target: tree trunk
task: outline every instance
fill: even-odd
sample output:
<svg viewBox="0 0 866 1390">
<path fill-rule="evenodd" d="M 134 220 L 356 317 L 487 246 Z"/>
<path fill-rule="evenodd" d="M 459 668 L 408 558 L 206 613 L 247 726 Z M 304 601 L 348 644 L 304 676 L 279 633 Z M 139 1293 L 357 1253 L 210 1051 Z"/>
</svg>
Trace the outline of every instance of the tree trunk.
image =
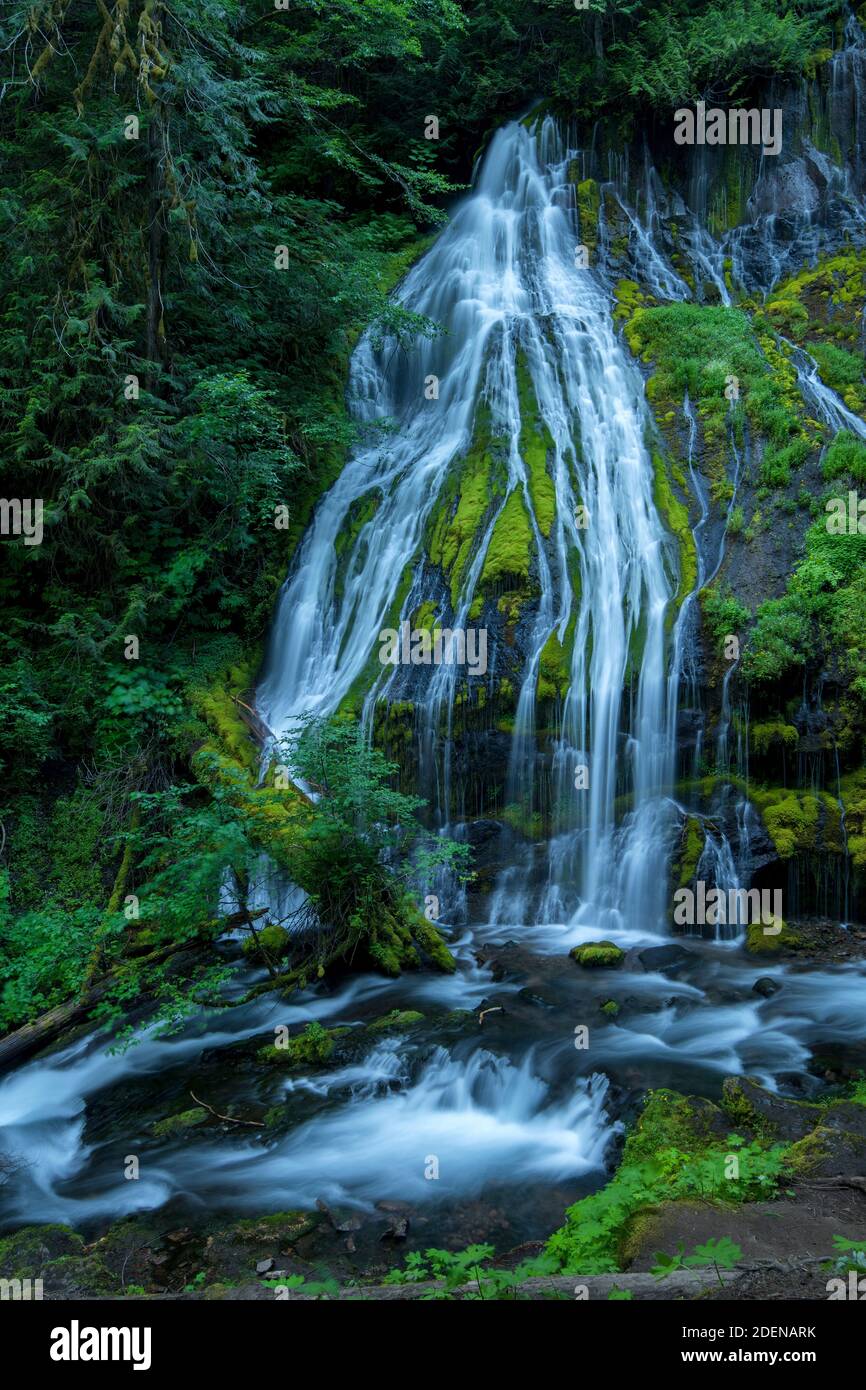
<svg viewBox="0 0 866 1390">
<path fill-rule="evenodd" d="M 148 268 L 146 330 L 146 356 L 152 365 L 148 373 L 147 386 L 149 391 L 153 391 L 165 356 L 164 293 L 166 242 L 164 219 L 164 185 L 162 165 L 163 151 L 163 119 L 158 107 L 154 112 L 148 130 L 147 174 L 148 196 Z"/>
</svg>

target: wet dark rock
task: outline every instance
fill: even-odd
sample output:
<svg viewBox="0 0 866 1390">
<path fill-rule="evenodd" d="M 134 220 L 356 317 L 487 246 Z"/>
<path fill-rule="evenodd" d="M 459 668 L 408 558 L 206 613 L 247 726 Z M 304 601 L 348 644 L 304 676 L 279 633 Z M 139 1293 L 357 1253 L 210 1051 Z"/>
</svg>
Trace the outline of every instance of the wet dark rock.
<svg viewBox="0 0 866 1390">
<path fill-rule="evenodd" d="M 264 1275 L 273 1269 L 275 1265 L 275 1261 L 272 1257 L 258 1261 L 256 1264 L 256 1273 L 259 1275 Z"/>
<path fill-rule="evenodd" d="M 192 1231 L 187 1227 L 165 1233 L 164 1240 L 174 1245 L 188 1243 L 192 1237 Z"/>
<path fill-rule="evenodd" d="M 321 1199 L 317 1199 L 316 1204 L 317 1208 L 322 1214 L 335 1232 L 343 1234 L 360 1229 L 362 1224 L 361 1218 L 355 1210 L 347 1213 L 335 1212 Z"/>
<path fill-rule="evenodd" d="M 532 991 L 527 987 L 523 987 L 518 993 L 517 997 L 523 1002 L 539 1008 L 552 1009 L 555 1005 L 541 996 Z"/>
<path fill-rule="evenodd" d="M 828 1177 L 847 1173 L 862 1174 L 866 1150 L 866 1107 L 843 1097 L 830 1103 L 818 1104 L 777 1095 L 749 1077 L 728 1077 L 723 1084 L 724 1104 L 737 1125 L 769 1139 L 793 1142 L 788 1154 L 788 1162 L 795 1173 L 811 1177 Z"/>
<path fill-rule="evenodd" d="M 504 966 L 498 958 L 479 952 L 474 952 L 474 958 L 479 966 L 488 968 L 494 981 L 499 982 L 505 977 L 506 971 Z"/>
<path fill-rule="evenodd" d="M 645 969 L 650 972 L 659 971 L 673 972 L 685 966 L 695 954 L 678 945 L 672 945 L 648 948 L 638 953 L 638 958 Z"/>
<path fill-rule="evenodd" d="M 473 1032 L 477 1029 L 477 1013 L 472 1010 L 456 1009 L 435 1018 L 432 1022 L 433 1035 L 436 1041 L 444 1042 L 455 1039 Z"/>
<path fill-rule="evenodd" d="M 380 1238 L 383 1241 L 400 1241 L 404 1240 L 408 1237 L 410 1224 L 408 1218 L 395 1216 L 387 1229 Z"/>
<path fill-rule="evenodd" d="M 769 997 L 780 991 L 782 987 L 780 983 L 771 977 L 765 976 L 757 979 L 753 986 L 753 991 L 758 994 L 764 997 Z"/>
<path fill-rule="evenodd" d="M 471 847 L 476 848 L 487 843 L 492 839 L 500 834 L 504 828 L 502 822 L 490 819 L 479 819 L 467 823 L 465 827 L 466 838 Z"/>
</svg>

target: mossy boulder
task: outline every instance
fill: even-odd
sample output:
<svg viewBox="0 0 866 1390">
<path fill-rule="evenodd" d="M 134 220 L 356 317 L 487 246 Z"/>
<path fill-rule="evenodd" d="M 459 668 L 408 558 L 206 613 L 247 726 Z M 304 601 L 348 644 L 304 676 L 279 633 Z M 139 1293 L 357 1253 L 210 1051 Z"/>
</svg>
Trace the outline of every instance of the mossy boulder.
<svg viewBox="0 0 866 1390">
<path fill-rule="evenodd" d="M 327 1064 L 331 1058 L 337 1040 L 352 1030 L 345 1028 L 328 1030 L 316 1021 L 311 1021 L 302 1032 L 286 1039 L 285 1045 L 269 1045 L 258 1050 L 257 1057 L 266 1064 L 284 1067 L 309 1066 L 322 1066 Z"/>
<path fill-rule="evenodd" d="M 794 1176 L 807 1176 L 811 1178 L 826 1178 L 862 1173 L 866 1162 L 866 1135 L 819 1125 L 801 1140 L 791 1146 L 787 1153 L 787 1162 Z"/>
<path fill-rule="evenodd" d="M 801 938 L 786 923 L 780 921 L 770 926 L 766 926 L 761 922 L 749 924 L 746 928 L 745 949 L 751 956 L 774 956 L 789 951 L 795 951 L 802 948 L 804 944 Z"/>
<path fill-rule="evenodd" d="M 268 924 L 246 939 L 243 946 L 244 953 L 249 956 L 260 956 L 264 954 L 270 957 L 277 958 L 284 957 L 289 953 L 291 941 L 290 933 L 282 926 L 275 924 Z"/>
<path fill-rule="evenodd" d="M 610 941 L 603 940 L 574 947 L 569 953 L 571 959 L 584 968 L 617 968 L 622 964 L 625 958 L 625 952 Z"/>
<path fill-rule="evenodd" d="M 723 1110 L 713 1102 L 701 1097 L 688 1096 L 666 1088 L 659 1088 L 647 1094 L 639 1117 L 628 1135 L 623 1153 L 623 1162 L 634 1163 L 655 1160 L 661 1151 L 671 1148 L 683 1152 L 699 1152 L 714 1142 L 725 1138 L 731 1126 Z"/>
<path fill-rule="evenodd" d="M 413 1010 L 402 1010 L 394 1009 L 388 1014 L 380 1017 L 367 1025 L 367 1032 L 380 1032 L 395 1028 L 410 1027 L 424 1021 L 425 1015 L 421 1012 Z"/>
</svg>

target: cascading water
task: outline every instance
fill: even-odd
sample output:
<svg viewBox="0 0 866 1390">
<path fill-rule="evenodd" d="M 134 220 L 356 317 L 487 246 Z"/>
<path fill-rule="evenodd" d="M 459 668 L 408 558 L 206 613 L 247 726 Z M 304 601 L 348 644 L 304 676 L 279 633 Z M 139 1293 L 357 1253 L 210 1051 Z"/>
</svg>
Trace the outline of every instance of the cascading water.
<svg viewBox="0 0 866 1390">
<path fill-rule="evenodd" d="M 567 175 L 571 155 L 549 117 L 533 133 L 516 123 L 494 136 L 474 189 L 434 248 L 408 276 L 400 295 L 405 306 L 445 324 L 447 335 L 423 345 L 408 360 L 367 338 L 356 353 L 351 383 L 363 420 L 396 415 L 400 426 L 388 440 L 360 450 L 319 507 L 282 595 L 257 704 L 277 734 L 306 712 L 332 713 L 368 663 L 406 567 L 415 567 L 415 579 L 399 617 L 406 620 L 422 594 L 422 529 L 452 460 L 468 450 L 482 399 L 506 460 L 501 500 L 478 538 L 478 549 L 446 616 L 454 628 L 466 627 L 497 516 L 517 490 L 529 516 L 538 598 L 525 640 L 526 656 L 515 714 L 505 798 L 531 815 L 536 779 L 535 692 L 542 649 L 554 631 L 561 642 L 573 623 L 571 678 L 557 739 L 552 791 L 557 823 L 539 915 L 602 927 L 659 928 L 663 885 L 655 867 L 663 819 L 660 796 L 671 778 L 671 720 L 666 709 L 664 617 L 673 589 L 665 564 L 665 536 L 652 503 L 652 468 L 643 440 L 646 423 L 640 378 L 615 337 L 608 298 L 595 275 L 575 264 L 574 192 Z M 417 700 L 421 772 L 441 747 L 445 762 L 434 783 L 443 819 L 451 820 L 450 722 L 458 677 L 454 666 L 441 665 Z M 537 410 L 549 437 L 548 463 L 557 505 L 549 537 L 544 536 L 522 442 L 519 362 L 524 362 Z M 372 495 L 381 498 L 375 516 L 358 531 L 337 586 L 337 540 L 354 508 Z M 638 647 L 632 728 L 623 727 L 623 693 L 628 663 Z M 614 802 L 623 793 L 633 795 L 633 808 L 621 826 L 615 823 Z M 433 375 L 440 381 L 438 401 L 425 401 L 424 383 Z M 575 769 L 586 763 L 589 788 L 575 790 Z M 405 674 L 397 672 L 375 690 L 381 698 Z"/>
</svg>

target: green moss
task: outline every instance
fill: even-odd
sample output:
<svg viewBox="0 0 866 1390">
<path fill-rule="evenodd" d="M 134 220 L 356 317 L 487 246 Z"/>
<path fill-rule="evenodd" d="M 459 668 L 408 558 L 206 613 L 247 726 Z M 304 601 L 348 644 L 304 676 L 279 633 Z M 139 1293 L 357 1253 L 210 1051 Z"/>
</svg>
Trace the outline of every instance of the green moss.
<svg viewBox="0 0 866 1390">
<path fill-rule="evenodd" d="M 364 497 L 358 498 L 352 505 L 336 538 L 334 546 L 337 556 L 341 558 L 352 550 L 362 529 L 375 517 L 382 500 L 380 492 L 373 492 Z"/>
<path fill-rule="evenodd" d="M 530 497 L 537 524 L 543 536 L 550 536 L 556 512 L 556 497 L 554 483 L 548 471 L 548 457 L 553 449 L 553 441 L 538 409 L 530 375 L 523 354 L 518 354 L 516 366 L 521 424 L 519 451 L 527 470 Z"/>
<path fill-rule="evenodd" d="M 786 792 L 782 791 L 774 799 L 771 793 L 759 793 L 755 799 L 761 810 L 766 827 L 781 858 L 790 859 L 795 853 L 827 847 L 825 838 L 820 833 L 825 819 L 821 812 L 829 813 L 832 821 L 838 821 L 839 813 L 835 803 L 808 793 Z"/>
<path fill-rule="evenodd" d="M 679 886 L 684 887 L 690 885 L 694 878 L 700 858 L 704 848 L 705 838 L 702 824 L 696 817 L 688 817 L 684 825 L 679 858 L 674 870 L 678 872 Z"/>
<path fill-rule="evenodd" d="M 204 1123 L 208 1117 L 206 1111 L 200 1107 L 194 1107 L 157 1122 L 152 1126 L 153 1134 L 158 1138 L 168 1138 L 182 1134 Z"/>
<path fill-rule="evenodd" d="M 774 1138 L 778 1128 L 763 1114 L 757 1109 L 743 1089 L 741 1078 L 729 1077 L 723 1081 L 722 1107 L 738 1132 L 745 1130 L 769 1140 Z"/>
<path fill-rule="evenodd" d="M 629 325 L 636 312 L 653 302 L 641 290 L 637 282 L 627 279 L 622 279 L 616 283 L 615 292 L 616 305 L 613 316 L 616 322 Z M 627 326 L 626 336 L 633 351 L 639 356 L 641 348 L 641 337 L 636 333 L 632 336 Z"/>
<path fill-rule="evenodd" d="M 556 629 L 551 634 L 540 653 L 536 696 L 539 701 L 564 698 L 570 685 L 571 677 L 571 658 L 576 620 L 574 613 L 566 629 L 563 643 L 561 645 Z"/>
<path fill-rule="evenodd" d="M 327 1030 L 318 1022 L 312 1020 L 302 1032 L 288 1039 L 286 1046 L 269 1045 L 259 1050 L 257 1054 L 260 1060 L 268 1064 L 286 1067 L 326 1065 L 333 1052 L 336 1039 L 349 1031 L 345 1029 L 335 1030 Z"/>
<path fill-rule="evenodd" d="M 845 808 L 847 840 L 848 850 L 855 868 L 859 870 L 866 870 L 866 769 L 860 768 L 842 777 L 840 785 L 840 795 Z"/>
<path fill-rule="evenodd" d="M 748 782 L 732 773 L 726 773 L 724 778 L 714 775 L 682 782 L 677 785 L 677 794 L 695 796 L 708 805 L 722 786 L 732 787 L 748 798 L 760 813 L 780 859 L 789 859 L 796 855 L 823 854 L 843 854 L 845 845 L 842 830 L 840 809 L 836 798 L 827 792 L 813 793 L 795 791 L 787 787 L 765 786 L 754 780 Z M 841 794 L 846 813 L 846 826 L 850 836 L 859 834 L 866 815 L 866 771 L 842 779 Z"/>
<path fill-rule="evenodd" d="M 683 1152 L 705 1149 L 713 1140 L 716 1109 L 709 1101 L 703 1102 L 666 1088 L 661 1088 L 648 1093 L 637 1121 L 629 1132 L 623 1152 L 623 1163 L 631 1164 L 651 1160 L 663 1149 L 674 1148 Z"/>
<path fill-rule="evenodd" d="M 80 1235 L 64 1225 L 52 1224 L 24 1227 L 0 1240 L 0 1278 L 37 1278 L 43 1275 L 46 1267 L 51 1261 L 70 1256 L 81 1257 L 84 1253 L 84 1240 Z"/>
<path fill-rule="evenodd" d="M 672 408 L 679 408 L 687 390 L 697 411 L 702 431 L 702 467 L 715 486 L 726 482 L 730 427 L 741 440 L 745 417 L 756 431 L 779 447 L 804 434 L 803 407 L 796 386 L 796 374 L 790 362 L 777 349 L 771 333 L 759 340 L 747 314 L 738 308 L 681 303 L 652 307 L 642 305 L 621 298 L 621 309 L 632 308 L 625 332 L 632 350 L 654 368 L 646 389 L 661 427 Z M 672 452 L 680 445 L 667 429 Z M 728 399 L 735 385 L 738 395 Z"/>
<path fill-rule="evenodd" d="M 617 1017 L 620 1011 L 620 1005 L 616 1000 L 612 999 L 603 1002 L 600 1007 L 602 1013 L 611 1018 Z"/>
<path fill-rule="evenodd" d="M 768 933 L 761 921 L 747 925 L 745 948 L 751 956 L 776 956 L 788 950 L 796 950 L 801 947 L 803 941 L 783 922 L 773 924 L 781 926 L 782 930 L 777 934 Z"/>
<path fill-rule="evenodd" d="M 419 947 L 431 964 L 444 973 L 454 973 L 456 969 L 456 961 L 439 931 L 418 911 L 413 918 L 412 934 Z"/>
<path fill-rule="evenodd" d="M 597 249 L 599 236 L 598 227 L 601 202 L 599 184 L 590 178 L 576 183 L 576 196 L 581 242 L 588 248 L 591 258 Z"/>
<path fill-rule="evenodd" d="M 571 959 L 581 966 L 587 968 L 612 968 L 619 967 L 625 959 L 625 952 L 610 941 L 604 940 L 574 947 L 569 953 Z"/>
<path fill-rule="evenodd" d="M 795 726 L 786 723 L 780 720 L 755 723 L 749 726 L 749 737 L 750 745 L 756 754 L 763 756 L 774 745 L 789 749 L 795 748 L 799 741 L 799 733 Z"/>
<path fill-rule="evenodd" d="M 272 1243 L 276 1241 L 282 1246 L 291 1245 L 314 1230 L 322 1221 L 321 1213 L 290 1209 L 238 1221 L 231 1226 L 229 1234 L 232 1238 L 243 1242 Z"/>
<path fill-rule="evenodd" d="M 802 1177 L 807 1176 L 825 1159 L 829 1156 L 830 1151 L 827 1140 L 837 1137 L 834 1132 L 819 1126 L 809 1134 L 789 1147 L 787 1157 L 793 1175 Z"/>
<path fill-rule="evenodd" d="M 99 1255 L 92 1252 L 81 1257 L 64 1256 L 52 1261 L 46 1266 L 44 1278 L 47 1290 L 61 1288 L 73 1288 L 76 1299 L 97 1298 L 119 1293 L 118 1282 Z"/>
<path fill-rule="evenodd" d="M 217 737 L 223 750 L 249 771 L 257 773 L 259 765 L 259 749 L 243 716 L 248 713 L 240 702 L 252 706 L 250 693 L 260 659 L 257 651 L 250 655 L 244 663 L 233 666 L 223 671 L 212 684 L 204 688 L 190 688 L 187 693 L 192 706 L 203 718 L 208 726 Z"/>
<path fill-rule="evenodd" d="M 497 518 L 487 552 L 480 580 L 480 587 L 488 588 L 495 583 L 507 583 L 513 586 L 515 581 L 528 580 L 529 575 L 533 541 L 532 529 L 521 489 L 517 486 L 509 495 Z"/>
<path fill-rule="evenodd" d="M 425 1017 L 423 1013 L 412 1010 L 404 1010 L 394 1009 L 388 1014 L 380 1017 L 367 1025 L 367 1031 L 379 1032 L 397 1028 L 409 1027 L 423 1021 Z"/>
<path fill-rule="evenodd" d="M 431 561 L 439 565 L 450 582 L 451 606 L 456 609 L 466 566 L 477 544 L 481 529 L 492 500 L 492 482 L 489 425 L 485 422 L 459 466 L 459 485 L 456 500 L 447 493 L 437 513 L 429 539 L 428 554 Z"/>
<path fill-rule="evenodd" d="M 500 820 L 521 835 L 532 840 L 540 840 L 545 837 L 549 828 L 547 823 L 539 810 L 530 808 L 526 802 L 508 804 L 501 808 L 499 815 Z M 513 732 L 513 723 L 510 731 Z"/>
<path fill-rule="evenodd" d="M 617 1271 L 637 1254 L 654 1208 L 669 1200 L 729 1203 L 770 1195 L 784 1162 L 784 1149 L 757 1138 L 749 1148 L 725 1133 L 725 1116 L 713 1103 L 662 1090 L 647 1095 L 641 1116 L 628 1135 L 616 1174 L 605 1187 L 568 1208 L 565 1224 L 549 1240 L 547 1250 L 568 1272 L 590 1274 Z M 739 1157 L 738 1177 L 729 1177 L 728 1160 L 733 1146 Z"/>
<path fill-rule="evenodd" d="M 820 258 L 817 266 L 804 268 L 796 275 L 778 285 L 756 311 L 756 319 L 764 318 L 798 342 L 808 342 L 817 361 L 821 345 L 843 330 L 856 325 L 858 311 L 866 297 L 866 251 L 852 247 Z M 851 381 L 856 381 L 856 368 L 845 353 L 838 357 L 831 353 L 823 355 L 825 368 L 835 380 L 840 370 Z M 840 380 L 843 389 L 847 382 Z"/>
<path fill-rule="evenodd" d="M 654 451 L 653 456 L 654 486 L 654 497 L 656 508 L 667 528 L 677 540 L 679 552 L 679 582 L 676 601 L 678 606 L 686 596 L 693 591 L 697 580 L 697 555 L 686 506 L 674 493 L 661 455 Z"/>
<path fill-rule="evenodd" d="M 279 924 L 270 924 L 256 930 L 255 936 L 251 936 L 246 939 L 243 946 L 244 953 L 248 955 L 259 955 L 263 952 L 272 957 L 278 957 L 285 956 L 289 951 L 291 940 L 289 932 Z"/>
</svg>

